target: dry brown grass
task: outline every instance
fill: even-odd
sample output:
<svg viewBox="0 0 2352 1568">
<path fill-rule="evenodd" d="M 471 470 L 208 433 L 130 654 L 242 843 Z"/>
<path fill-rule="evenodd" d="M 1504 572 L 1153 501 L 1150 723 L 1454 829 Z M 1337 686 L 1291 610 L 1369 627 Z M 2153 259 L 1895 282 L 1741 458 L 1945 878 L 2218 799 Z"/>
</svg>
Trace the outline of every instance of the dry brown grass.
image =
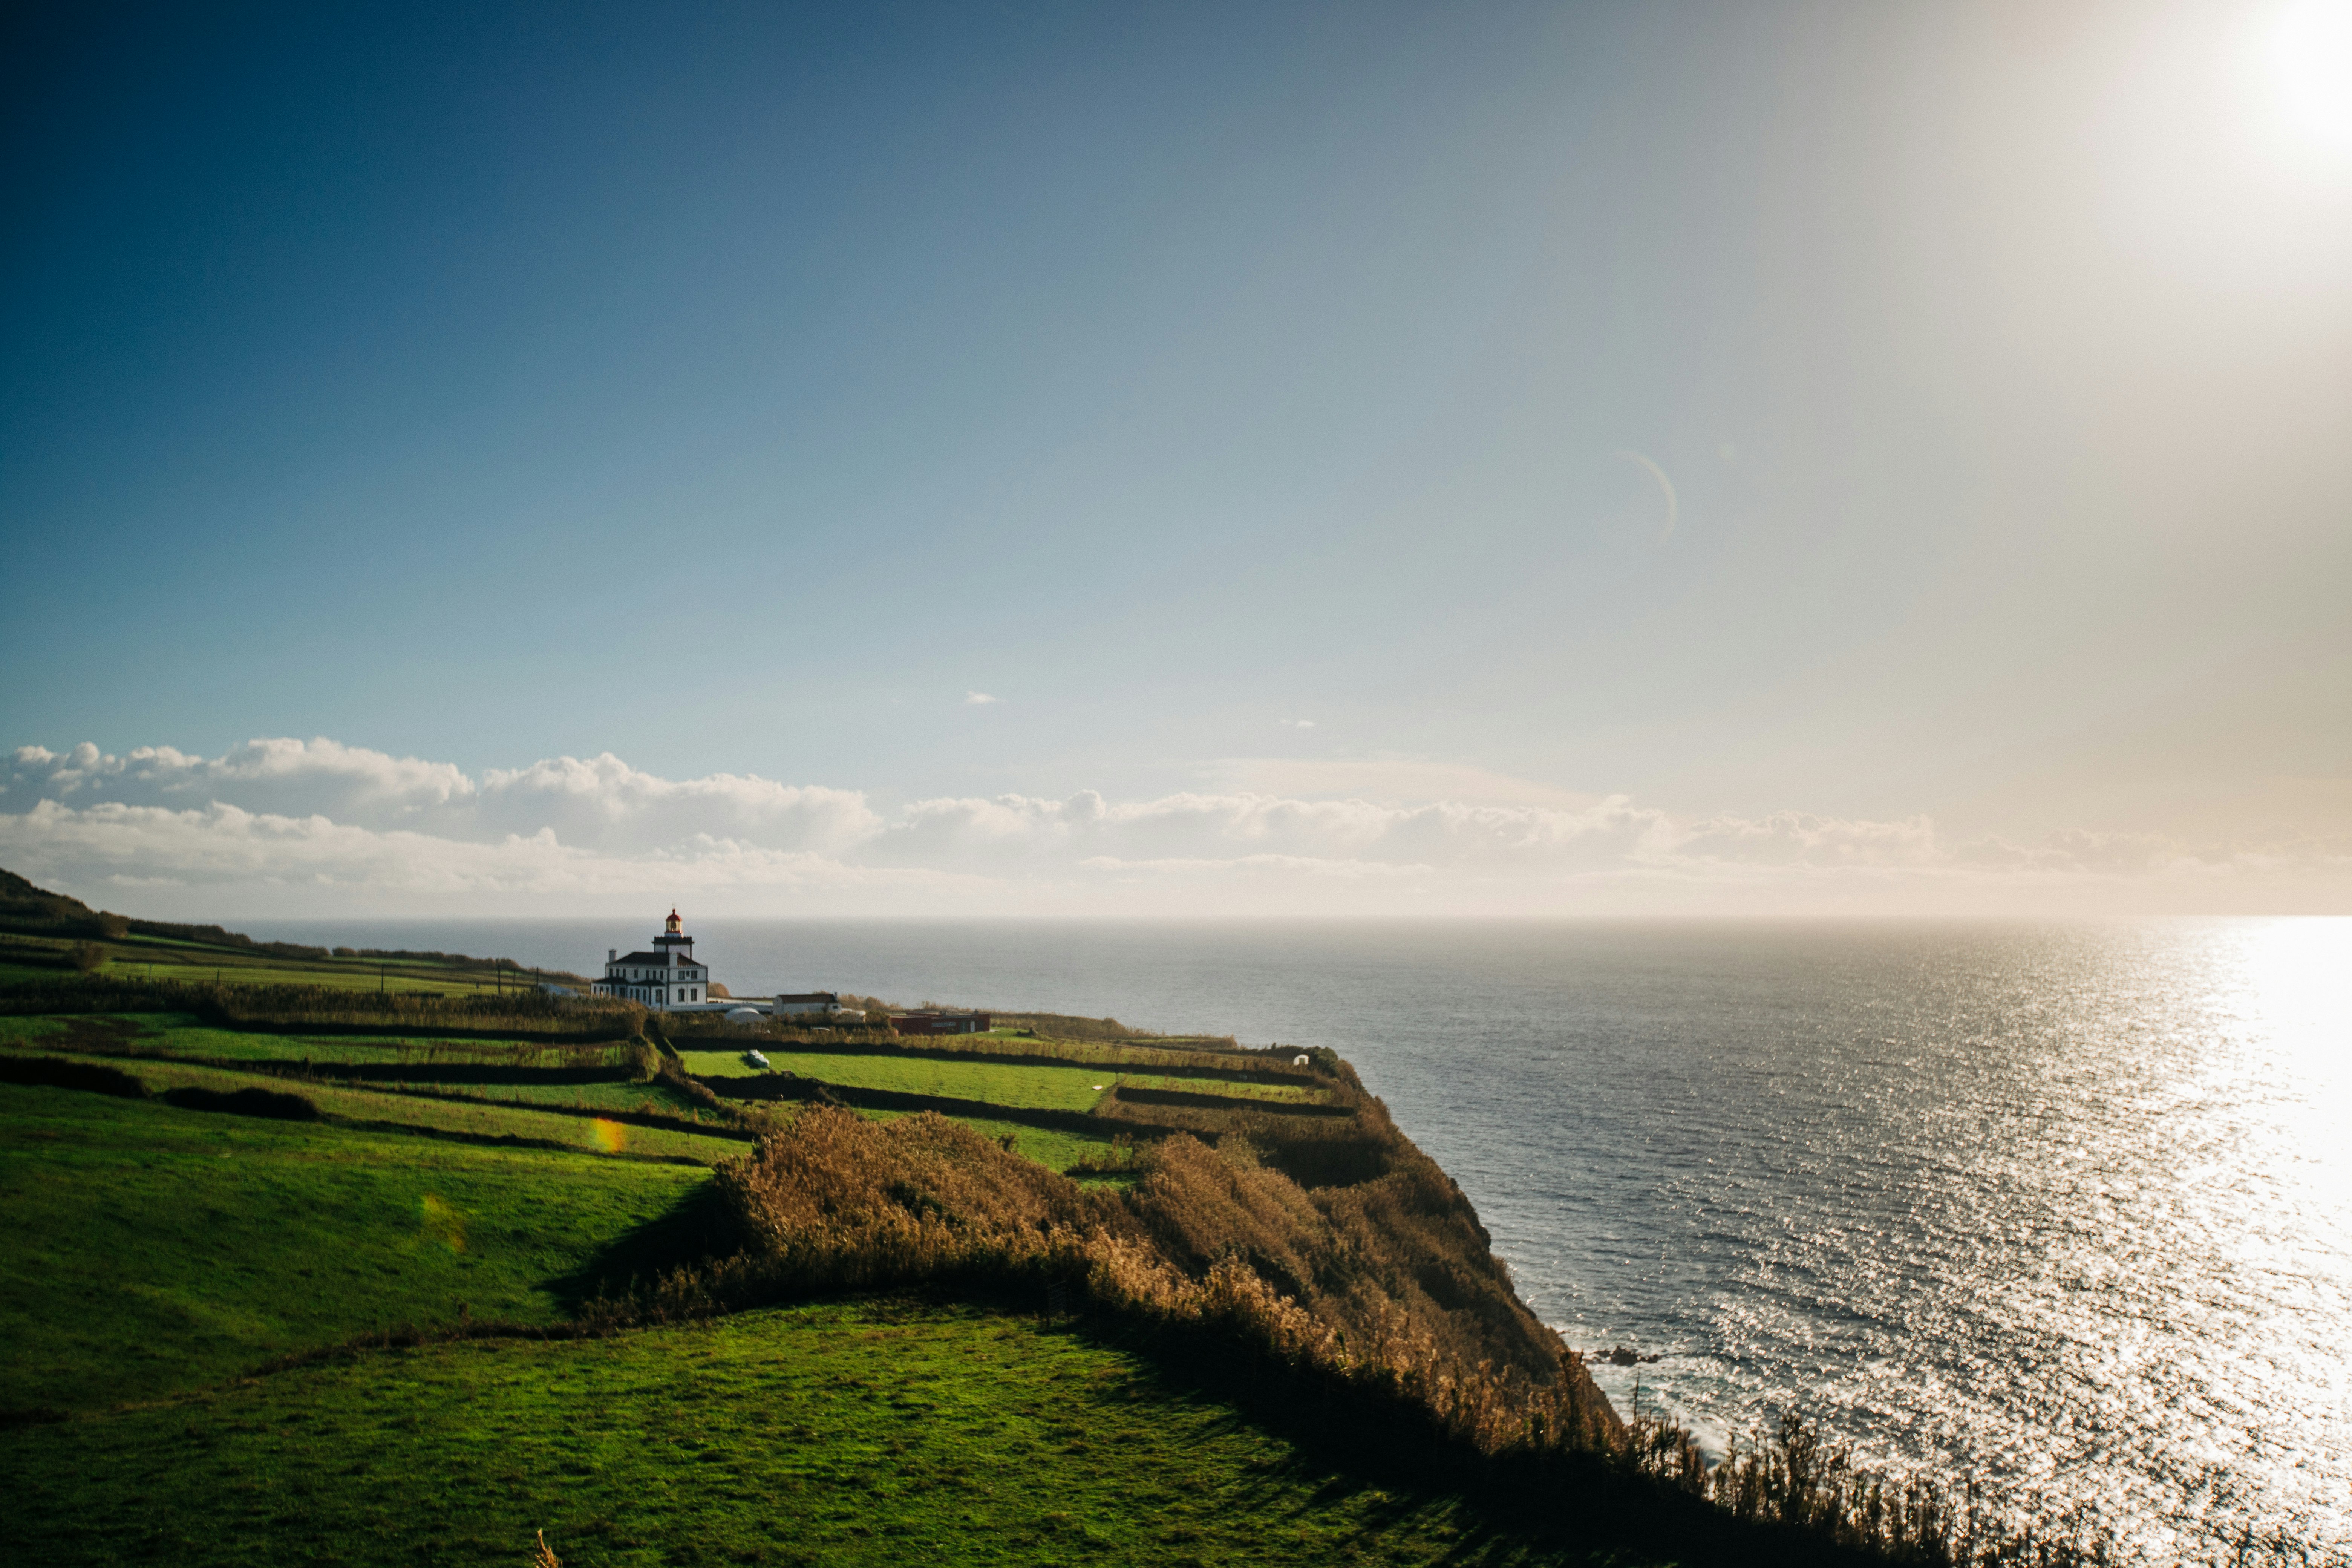
<svg viewBox="0 0 2352 1568">
<path fill-rule="evenodd" d="M 718 1188 L 746 1241 L 744 1251 L 698 1275 L 675 1277 L 647 1306 L 657 1314 L 690 1313 L 811 1292 L 959 1282 L 1030 1288 L 1074 1286 L 1100 1310 L 1174 1331 L 1207 1333 L 1299 1370 L 1417 1409 L 1447 1435 L 1486 1451 L 1610 1444 L 1622 1428 L 1574 1356 L 1518 1302 L 1459 1190 L 1407 1143 L 1388 1172 L 1360 1186 L 1309 1190 L 1263 1160 L 1249 1140 L 1228 1137 L 1218 1149 L 1180 1134 L 1137 1156 L 1141 1179 L 1127 1192 L 1090 1191 L 931 1112 L 877 1124 L 834 1107 L 812 1106 L 793 1115 L 750 1157 L 720 1165 Z"/>
</svg>

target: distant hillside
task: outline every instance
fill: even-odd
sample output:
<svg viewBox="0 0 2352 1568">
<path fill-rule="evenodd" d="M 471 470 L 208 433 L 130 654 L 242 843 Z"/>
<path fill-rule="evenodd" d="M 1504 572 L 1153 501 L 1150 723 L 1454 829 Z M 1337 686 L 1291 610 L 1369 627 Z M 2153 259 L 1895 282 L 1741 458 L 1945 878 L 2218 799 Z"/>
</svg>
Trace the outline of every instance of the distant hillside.
<svg viewBox="0 0 2352 1568">
<path fill-rule="evenodd" d="M 78 899 L 42 889 L 18 875 L 0 868 L 0 929 L 29 934 L 109 939 L 142 935 L 245 949 L 290 957 L 328 957 L 330 949 L 281 942 L 257 942 L 246 934 L 230 931 L 218 925 L 195 925 L 138 920 L 108 911 L 94 910 Z"/>
<path fill-rule="evenodd" d="M 262 942 L 216 924 L 202 925 L 142 920 L 91 908 L 78 899 L 44 889 L 17 874 L 0 868 L 0 932 L 67 942 L 121 942 L 128 939 L 146 938 L 215 950 L 239 956 L 315 962 L 350 960 L 432 964 L 446 969 L 519 972 L 521 967 L 509 959 L 479 957 L 436 951 L 337 948 L 281 942 Z M 585 986 L 587 979 L 573 973 L 541 972 L 545 979 Z"/>
</svg>

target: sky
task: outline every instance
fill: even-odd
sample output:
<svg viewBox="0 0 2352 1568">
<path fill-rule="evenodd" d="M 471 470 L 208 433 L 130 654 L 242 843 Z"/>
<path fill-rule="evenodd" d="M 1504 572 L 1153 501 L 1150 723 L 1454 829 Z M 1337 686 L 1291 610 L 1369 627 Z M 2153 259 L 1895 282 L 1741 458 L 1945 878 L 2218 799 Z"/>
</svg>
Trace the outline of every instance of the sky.
<svg viewBox="0 0 2352 1568">
<path fill-rule="evenodd" d="M 174 917 L 541 914 L 689 903 L 711 914 L 1473 915 L 2352 912 L 2352 3 L 1747 4 L 19 7 L 0 59 L 0 864 L 104 906 Z"/>
</svg>

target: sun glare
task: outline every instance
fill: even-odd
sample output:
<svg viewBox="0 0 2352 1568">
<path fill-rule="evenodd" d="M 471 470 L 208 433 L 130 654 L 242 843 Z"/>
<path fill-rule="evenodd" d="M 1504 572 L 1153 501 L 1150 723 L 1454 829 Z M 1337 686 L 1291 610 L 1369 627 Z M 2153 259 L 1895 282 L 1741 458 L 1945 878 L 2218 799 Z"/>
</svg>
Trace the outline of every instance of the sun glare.
<svg viewBox="0 0 2352 1568">
<path fill-rule="evenodd" d="M 2352 0 L 2294 0 L 2280 17 L 2269 38 L 2268 59 L 2285 112 L 2301 132 L 2352 153 Z"/>
</svg>

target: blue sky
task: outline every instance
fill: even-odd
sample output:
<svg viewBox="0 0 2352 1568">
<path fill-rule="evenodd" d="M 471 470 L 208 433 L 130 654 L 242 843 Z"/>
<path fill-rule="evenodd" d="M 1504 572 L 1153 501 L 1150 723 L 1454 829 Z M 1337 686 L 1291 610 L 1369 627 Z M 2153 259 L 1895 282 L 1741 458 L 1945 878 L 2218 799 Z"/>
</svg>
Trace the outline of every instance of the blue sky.
<svg viewBox="0 0 2352 1568">
<path fill-rule="evenodd" d="M 925 803 L 1101 799 L 1140 822 L 1179 796 L 1227 802 L 1176 859 L 1243 879 L 1185 894 L 1204 910 L 1325 906 L 1237 869 L 1253 853 L 1329 867 L 1365 859 L 1361 828 L 1289 845 L 1235 801 L 1579 814 L 1629 801 L 1685 849 L 1711 824 L 1804 821 L 1793 856 L 1831 876 L 1897 839 L 1912 859 L 1833 895 L 1840 907 L 2039 904 L 2047 895 L 1982 870 L 2014 852 L 2045 877 L 2103 878 L 2085 907 L 2334 906 L 2352 855 L 2352 150 L 2273 67 L 2298 6 L 1360 6 L 436 7 L 59 11 L 13 25 L 0 307 L 0 657 L 8 671 L 0 850 L 65 883 L 269 908 L 290 879 L 373 898 L 355 870 L 293 871 L 247 847 L 231 872 L 89 810 L 316 813 L 308 798 L 239 795 L 238 746 L 289 737 L 467 779 L 610 754 L 644 777 L 841 792 L 878 825 L 845 841 L 731 837 L 684 817 L 640 858 L 707 838 L 878 877 Z M 1372 862 L 1449 883 L 1464 910 L 1812 905 L 1823 884 L 1743 892 L 1753 868 L 1641 862 L 1639 898 L 1549 870 L 1508 888 L 1399 851 Z M 1150 885 L 1087 891 L 1079 862 L 1154 858 L 1103 846 L 1013 873 L 940 852 L 972 908 L 1158 908 Z M 79 742 L 116 760 L 163 747 L 219 766 L 137 771 L 64 762 Z M 925 909 L 945 882 L 850 900 Z M 763 909 L 756 869 L 724 885 Z"/>
</svg>

